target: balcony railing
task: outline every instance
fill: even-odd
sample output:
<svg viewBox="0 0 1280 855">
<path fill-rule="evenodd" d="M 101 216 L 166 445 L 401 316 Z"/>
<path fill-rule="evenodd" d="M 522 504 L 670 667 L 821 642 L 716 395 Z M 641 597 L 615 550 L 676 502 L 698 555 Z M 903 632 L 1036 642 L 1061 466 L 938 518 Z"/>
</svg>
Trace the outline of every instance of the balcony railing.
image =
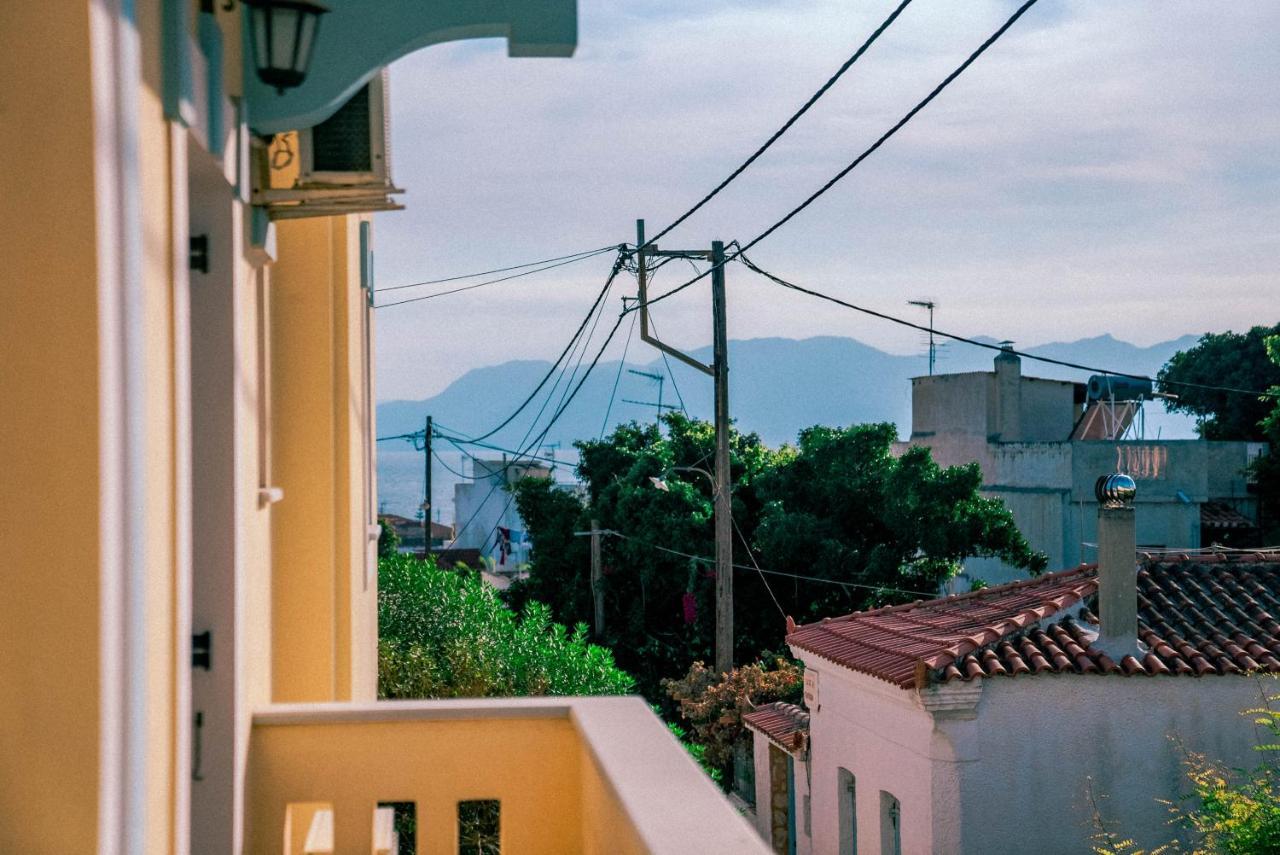
<svg viewBox="0 0 1280 855">
<path fill-rule="evenodd" d="M 254 715 L 248 769 L 246 851 L 254 853 L 395 853 L 391 805 L 412 805 L 418 855 L 458 855 L 461 806 L 485 803 L 498 850 L 471 847 L 468 852 L 624 855 L 628 853 L 691 853 L 749 855 L 768 852 L 761 840 L 638 697 L 537 698 L 290 705 L 275 706 Z"/>
</svg>

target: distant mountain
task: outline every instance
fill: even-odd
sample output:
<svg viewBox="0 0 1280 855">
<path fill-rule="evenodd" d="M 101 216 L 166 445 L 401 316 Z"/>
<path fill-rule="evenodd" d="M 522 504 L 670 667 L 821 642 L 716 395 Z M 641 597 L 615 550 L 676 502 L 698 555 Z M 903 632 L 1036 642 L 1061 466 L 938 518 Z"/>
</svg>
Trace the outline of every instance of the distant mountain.
<svg viewBox="0 0 1280 855">
<path fill-rule="evenodd" d="M 842 425 L 878 421 L 894 421 L 903 437 L 910 433 L 910 378 L 928 370 L 924 356 L 893 356 L 849 338 L 818 337 L 801 340 L 766 338 L 730 342 L 730 408 L 740 429 L 758 433 L 771 446 L 794 440 L 799 430 L 815 424 Z M 711 379 L 672 359 L 669 368 L 661 358 L 648 362 L 601 362 L 545 440 L 567 446 L 577 439 L 593 438 L 623 421 L 654 419 L 657 408 L 628 403 L 623 400 L 657 402 L 658 383 L 624 370 L 633 369 L 667 376 L 662 389 L 663 404 L 684 404 L 691 415 L 709 419 L 712 408 Z M 428 413 L 446 429 L 472 436 L 489 431 L 515 409 L 548 370 L 550 362 L 525 360 L 471 370 L 435 397 L 420 401 L 388 401 L 377 405 L 380 436 L 420 430 Z M 1027 348 L 1028 353 L 1117 371 L 1153 375 L 1174 353 L 1194 345 L 1196 337 L 1191 335 L 1143 348 L 1105 336 Z M 550 382 L 523 413 L 488 442 L 510 448 L 519 447 L 529 425 L 552 388 L 555 397 L 542 414 L 539 431 L 569 386 L 566 376 L 554 388 Z M 936 370 L 940 373 L 992 370 L 993 352 L 958 344 L 942 349 Z M 1147 434 L 1186 438 L 1194 436 L 1191 421 L 1151 406 L 1147 415 Z M 1084 381 L 1090 373 L 1025 359 L 1023 375 Z M 704 362 L 710 359 L 709 347 L 693 354 Z"/>
</svg>

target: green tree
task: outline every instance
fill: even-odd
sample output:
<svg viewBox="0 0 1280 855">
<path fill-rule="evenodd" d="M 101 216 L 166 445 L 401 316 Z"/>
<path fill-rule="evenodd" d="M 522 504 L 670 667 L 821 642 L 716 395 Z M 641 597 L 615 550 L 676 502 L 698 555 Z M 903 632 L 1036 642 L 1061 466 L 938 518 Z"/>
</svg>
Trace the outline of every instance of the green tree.
<svg viewBox="0 0 1280 855">
<path fill-rule="evenodd" d="M 1270 412 L 1262 421 L 1263 436 L 1270 444 L 1270 454 L 1258 458 L 1252 466 L 1261 507 L 1262 538 L 1264 543 L 1271 544 L 1280 542 L 1280 382 L 1269 389 Z M 1268 354 L 1273 364 L 1280 370 L 1280 335 L 1273 335 L 1266 340 Z"/>
<path fill-rule="evenodd" d="M 1197 417 L 1197 431 L 1202 438 L 1212 440 L 1262 440 L 1266 437 L 1261 422 L 1272 409 L 1272 401 L 1254 396 L 1179 385 L 1187 383 L 1262 391 L 1280 383 L 1280 364 L 1268 358 L 1266 339 L 1280 334 L 1280 323 L 1270 327 L 1255 326 L 1246 333 L 1207 333 L 1190 349 L 1176 353 L 1156 376 L 1160 391 L 1177 396 L 1177 400 L 1166 404 L 1168 409 Z"/>
<path fill-rule="evenodd" d="M 731 440 L 735 564 L 735 646 L 740 660 L 777 647 L 785 631 L 784 613 L 801 620 L 916 598 L 935 589 L 967 555 L 995 555 L 1038 572 L 1045 559 L 1031 550 L 1000 503 L 976 495 L 981 480 L 976 466 L 941 469 L 922 448 L 893 457 L 894 428 L 888 424 L 841 429 L 814 428 L 802 433 L 798 447 L 771 451 L 753 434 L 733 432 Z M 668 705 L 660 680 L 685 672 L 693 661 L 712 659 L 714 637 L 713 508 L 713 486 L 707 472 L 715 455 L 712 425 L 672 414 L 665 417 L 666 437 L 653 425 L 622 425 L 605 441 L 581 442 L 579 473 L 587 483 L 586 501 L 535 480 L 516 485 L 516 503 L 532 537 L 531 575 L 508 592 L 513 604 L 532 599 L 548 603 L 558 621 L 589 621 L 593 615 L 588 539 L 572 534 L 589 528 L 592 518 L 627 537 L 606 537 L 603 544 L 606 629 L 603 638 L 648 698 Z M 755 560 L 763 568 L 805 578 L 766 575 L 749 570 Z"/>
<path fill-rule="evenodd" d="M 495 590 L 472 571 L 439 569 L 433 560 L 397 554 L 379 561 L 379 695 L 384 698 L 433 698 L 494 696 L 627 694 L 633 689 L 633 680 L 616 666 L 610 650 L 587 642 L 585 624 L 571 630 L 552 622 L 549 607 L 530 601 L 518 615 L 505 605 Z"/>
<path fill-rule="evenodd" d="M 401 539 L 396 531 L 385 518 L 378 517 L 379 533 L 377 552 L 379 558 L 394 556 L 398 553 Z"/>
</svg>

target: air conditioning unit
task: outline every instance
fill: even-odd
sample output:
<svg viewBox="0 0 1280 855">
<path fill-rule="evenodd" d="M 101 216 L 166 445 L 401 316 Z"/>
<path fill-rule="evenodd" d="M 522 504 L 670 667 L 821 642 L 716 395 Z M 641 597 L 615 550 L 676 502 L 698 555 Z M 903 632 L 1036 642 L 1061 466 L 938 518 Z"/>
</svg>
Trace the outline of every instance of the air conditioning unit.
<svg viewBox="0 0 1280 855">
<path fill-rule="evenodd" d="M 390 184 L 387 85 L 387 73 L 384 69 L 351 97 L 333 116 L 316 126 L 299 131 L 300 172 L 298 181 L 301 186 Z"/>
<path fill-rule="evenodd" d="M 272 219 L 298 218 L 403 209 L 390 195 L 404 192 L 392 183 L 390 172 L 387 71 L 383 70 L 352 96 L 336 113 L 314 127 L 276 136 L 262 152 L 265 169 L 258 170 L 263 186 L 254 189 L 254 203 L 266 206 Z"/>
</svg>

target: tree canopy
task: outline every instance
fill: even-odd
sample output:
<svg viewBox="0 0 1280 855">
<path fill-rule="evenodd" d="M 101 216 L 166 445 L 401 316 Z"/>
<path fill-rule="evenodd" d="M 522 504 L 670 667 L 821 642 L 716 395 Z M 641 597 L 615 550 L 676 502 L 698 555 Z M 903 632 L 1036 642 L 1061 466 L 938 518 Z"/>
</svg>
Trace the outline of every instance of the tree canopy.
<svg viewBox="0 0 1280 855">
<path fill-rule="evenodd" d="M 1165 404 L 1171 410 L 1186 413 L 1197 417 L 1197 431 L 1203 439 L 1260 441 L 1266 438 L 1261 422 L 1273 408 L 1273 401 L 1256 396 L 1181 385 L 1188 383 L 1262 391 L 1280 384 L 1280 364 L 1268 358 L 1266 339 L 1280 334 L 1280 323 L 1270 327 L 1255 326 L 1246 333 L 1207 333 L 1190 349 L 1176 353 L 1156 376 L 1160 391 L 1177 396 L 1177 400 Z"/>
<path fill-rule="evenodd" d="M 991 555 L 1038 573 L 1046 560 L 1028 546 L 1001 502 L 978 496 L 981 479 L 977 465 L 941 469 L 923 447 L 894 456 L 892 424 L 806 429 L 795 446 L 769 450 L 756 434 L 731 433 L 732 504 L 735 527 L 735 648 L 739 662 L 782 648 L 786 615 L 804 621 L 931 595 L 967 555 Z M 603 578 L 606 626 L 602 638 L 650 699 L 661 698 L 660 679 L 685 673 L 693 661 L 712 659 L 714 639 L 713 488 L 714 429 L 710 424 L 669 413 L 664 436 L 657 425 L 624 424 L 605 440 L 578 443 L 581 476 L 587 484 L 585 500 L 539 479 L 519 482 L 515 498 L 532 540 L 531 575 L 508 592 L 514 604 L 533 599 L 548 603 L 557 621 L 591 621 L 593 613 L 588 538 L 573 535 L 589 528 L 592 520 L 620 535 L 603 537 Z"/>
</svg>

